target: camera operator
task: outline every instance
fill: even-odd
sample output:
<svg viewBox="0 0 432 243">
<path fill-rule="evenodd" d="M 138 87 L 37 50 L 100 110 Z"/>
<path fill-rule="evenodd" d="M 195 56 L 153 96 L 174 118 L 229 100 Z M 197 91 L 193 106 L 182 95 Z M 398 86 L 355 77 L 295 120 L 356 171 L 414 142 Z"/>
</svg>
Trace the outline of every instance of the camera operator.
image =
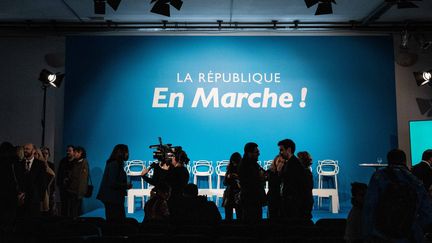
<svg viewBox="0 0 432 243">
<path fill-rule="evenodd" d="M 166 182 L 166 178 L 168 174 L 169 169 L 172 167 L 171 162 L 171 161 L 168 163 L 164 161 L 157 163 L 152 163 L 149 167 L 144 169 L 141 174 L 143 180 L 150 184 L 154 186 L 160 186 L 158 185 L 163 184 Z M 147 175 L 153 168 L 153 174 L 151 178 Z"/>
<path fill-rule="evenodd" d="M 184 189 L 189 181 L 189 172 L 185 166 L 190 160 L 185 152 L 179 146 L 173 152 L 173 156 L 169 157 L 169 159 L 163 160 L 158 163 L 153 163 L 148 169 L 144 169 L 141 175 L 145 181 L 153 185 L 157 186 L 163 184 L 168 184 L 171 188 L 171 195 L 168 202 L 170 213 L 177 210 L 176 207 L 178 201 L 181 197 Z M 148 177 L 147 174 L 152 168 L 154 171 L 153 177 Z"/>
</svg>

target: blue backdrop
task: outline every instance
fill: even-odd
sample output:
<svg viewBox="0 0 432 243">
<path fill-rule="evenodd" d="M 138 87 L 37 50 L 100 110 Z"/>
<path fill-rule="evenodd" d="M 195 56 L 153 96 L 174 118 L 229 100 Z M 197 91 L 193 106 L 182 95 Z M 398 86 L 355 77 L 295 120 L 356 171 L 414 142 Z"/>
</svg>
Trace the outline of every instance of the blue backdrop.
<svg viewBox="0 0 432 243">
<path fill-rule="evenodd" d="M 214 161 L 226 159 L 235 151 L 243 152 L 245 142 L 255 141 L 261 150 L 260 160 L 271 160 L 278 152 L 277 141 L 290 137 L 297 143 L 297 151 L 308 150 L 314 159 L 314 174 L 317 160 L 328 159 L 338 160 L 340 164 L 339 184 L 342 203 L 349 203 L 351 181 L 368 182 L 372 169 L 359 167 L 358 163 L 375 162 L 378 156 L 384 158 L 389 149 L 397 146 L 397 133 L 393 44 L 391 37 L 352 36 L 348 37 L 312 36 L 305 37 L 261 36 L 170 36 L 120 37 L 92 36 L 92 37 L 67 37 L 67 73 L 65 103 L 64 144 L 82 145 L 87 149 L 94 183 L 97 192 L 105 162 L 115 144 L 124 143 L 129 145 L 131 159 L 151 160 L 153 152 L 147 146 L 157 143 L 157 137 L 162 136 L 165 142 L 183 146 L 192 160 L 206 159 Z M 100 206 L 96 200 L 87 200 L 86 210 Z M 252 98 L 243 100 L 240 108 L 238 93 L 247 93 Z M 265 89 L 271 94 L 266 108 L 263 99 Z M 178 97 L 169 105 L 170 93 L 176 93 Z M 276 97 L 275 107 L 270 106 Z M 209 99 L 209 105 L 205 105 L 205 99 Z M 195 98 L 196 107 L 192 107 Z"/>
</svg>

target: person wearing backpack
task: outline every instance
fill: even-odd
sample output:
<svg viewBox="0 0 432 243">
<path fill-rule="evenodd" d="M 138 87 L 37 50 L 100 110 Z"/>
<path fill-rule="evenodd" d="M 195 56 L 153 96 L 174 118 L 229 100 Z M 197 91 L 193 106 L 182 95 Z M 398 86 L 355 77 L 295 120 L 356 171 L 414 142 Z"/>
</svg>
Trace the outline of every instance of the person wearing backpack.
<svg viewBox="0 0 432 243">
<path fill-rule="evenodd" d="M 370 242 L 423 242 L 423 230 L 432 224 L 432 200 L 428 195 L 423 185 L 408 169 L 406 165 L 406 156 L 403 150 L 394 149 L 387 153 L 388 167 L 377 171 L 373 175 L 370 181 L 366 195 L 363 211 L 363 231 L 366 240 Z"/>
<path fill-rule="evenodd" d="M 431 196 L 432 186 L 432 150 L 428 149 L 423 152 L 421 162 L 412 167 L 412 172 L 418 179 L 422 181 L 425 188 L 429 193 Z"/>
</svg>

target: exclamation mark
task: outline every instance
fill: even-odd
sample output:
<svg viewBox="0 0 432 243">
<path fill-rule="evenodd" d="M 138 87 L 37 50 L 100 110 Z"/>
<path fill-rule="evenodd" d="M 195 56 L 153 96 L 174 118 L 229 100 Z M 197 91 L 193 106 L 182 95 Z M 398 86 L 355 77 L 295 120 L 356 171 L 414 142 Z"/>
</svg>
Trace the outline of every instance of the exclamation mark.
<svg viewBox="0 0 432 243">
<path fill-rule="evenodd" d="M 307 92 L 307 88 L 302 88 L 301 91 L 301 102 L 299 104 L 300 107 L 303 108 L 306 106 L 305 100 L 306 98 Z"/>
</svg>

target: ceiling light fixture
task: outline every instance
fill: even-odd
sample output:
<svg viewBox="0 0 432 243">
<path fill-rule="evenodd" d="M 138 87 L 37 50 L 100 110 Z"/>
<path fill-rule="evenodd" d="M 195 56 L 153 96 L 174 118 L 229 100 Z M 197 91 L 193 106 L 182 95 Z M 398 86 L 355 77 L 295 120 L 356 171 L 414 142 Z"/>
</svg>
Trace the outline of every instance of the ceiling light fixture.
<svg viewBox="0 0 432 243">
<path fill-rule="evenodd" d="M 411 37 L 406 29 L 401 32 L 401 39 L 400 48 L 404 49 L 408 49 L 408 42 L 410 38 Z"/>
<path fill-rule="evenodd" d="M 432 116 L 432 100 L 428 99 L 416 98 L 416 101 L 419 108 L 421 114 L 424 115 L 427 113 L 428 113 L 427 116 L 430 117 Z"/>
<path fill-rule="evenodd" d="M 120 4 L 121 0 L 93 0 L 94 2 L 94 13 L 97 14 L 105 14 L 106 10 L 106 3 L 116 12 Z"/>
<path fill-rule="evenodd" d="M 432 40 L 427 40 L 423 34 L 415 36 L 415 38 L 417 41 L 419 45 L 422 50 L 426 50 L 430 48 L 432 44 Z"/>
<path fill-rule="evenodd" d="M 333 12 L 332 7 L 332 3 L 336 4 L 336 1 L 334 0 L 305 0 L 305 5 L 306 3 L 307 8 L 309 8 L 313 6 L 318 3 L 318 5 L 315 15 L 319 15 L 332 14 Z"/>
<path fill-rule="evenodd" d="M 423 1 L 421 0 L 386 0 L 386 2 L 394 4 L 396 4 L 398 9 L 416 8 L 418 8 L 418 6 L 412 2 L 415 1 Z"/>
<path fill-rule="evenodd" d="M 106 2 L 105 0 L 94 0 L 94 13 L 97 14 L 105 14 L 105 10 Z"/>
<path fill-rule="evenodd" d="M 183 1 L 181 0 L 151 0 L 150 4 L 155 3 L 150 11 L 157 14 L 162 15 L 169 17 L 170 17 L 170 5 L 172 6 L 178 10 L 180 10 L 183 4 Z"/>
</svg>

